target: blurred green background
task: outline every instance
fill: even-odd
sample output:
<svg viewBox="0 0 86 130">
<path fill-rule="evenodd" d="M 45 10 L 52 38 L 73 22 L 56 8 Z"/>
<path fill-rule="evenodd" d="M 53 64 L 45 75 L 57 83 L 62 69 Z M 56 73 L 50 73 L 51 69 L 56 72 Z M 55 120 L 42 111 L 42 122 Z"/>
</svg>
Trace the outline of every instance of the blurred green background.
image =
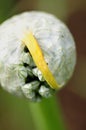
<svg viewBox="0 0 86 130">
<path fill-rule="evenodd" d="M 86 0 L 0 0 L 0 23 L 1 23 L 6 19 L 10 17 L 15 14 L 25 11 L 36 10 L 40 10 L 55 14 L 56 16 L 62 20 L 67 24 L 75 39 L 77 48 L 77 61 L 76 68 L 74 74 L 72 78 L 67 85 L 67 86 L 57 93 L 57 94 L 59 98 L 63 113 L 65 121 L 65 124 L 67 124 L 68 130 L 86 130 Z M 28 101 L 24 99 L 21 99 L 12 95 L 11 95 L 4 91 L 0 88 L 0 130 L 27 130 L 35 130 L 35 126 L 28 106 Z"/>
</svg>

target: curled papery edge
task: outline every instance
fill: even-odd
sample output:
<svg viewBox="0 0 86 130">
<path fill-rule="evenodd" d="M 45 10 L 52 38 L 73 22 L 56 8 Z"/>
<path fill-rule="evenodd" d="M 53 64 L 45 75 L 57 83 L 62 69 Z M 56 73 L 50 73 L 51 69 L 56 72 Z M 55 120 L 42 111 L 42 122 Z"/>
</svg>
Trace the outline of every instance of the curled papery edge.
<svg viewBox="0 0 86 130">
<path fill-rule="evenodd" d="M 25 44 L 29 50 L 35 63 L 38 68 L 42 73 L 43 76 L 47 82 L 50 86 L 51 88 L 56 89 L 60 88 L 60 86 L 55 79 L 48 67 L 48 65 L 47 65 L 43 55 L 43 53 L 36 39 L 33 35 L 32 32 L 26 32 L 23 39 L 22 40 L 23 44 L 24 42 Z"/>
</svg>

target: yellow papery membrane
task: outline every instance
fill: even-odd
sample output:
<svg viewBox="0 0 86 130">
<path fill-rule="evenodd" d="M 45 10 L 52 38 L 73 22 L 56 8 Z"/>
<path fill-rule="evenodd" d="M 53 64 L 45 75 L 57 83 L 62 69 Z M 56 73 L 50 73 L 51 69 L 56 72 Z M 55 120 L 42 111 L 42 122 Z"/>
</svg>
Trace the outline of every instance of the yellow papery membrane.
<svg viewBox="0 0 86 130">
<path fill-rule="evenodd" d="M 60 88 L 60 86 L 56 81 L 47 64 L 45 60 L 41 49 L 36 39 L 33 35 L 32 32 L 28 32 L 30 33 L 26 32 L 22 40 L 22 41 L 27 47 L 30 52 L 35 63 L 38 68 L 41 72 L 44 78 L 50 86 L 51 88 L 56 89 Z"/>
</svg>

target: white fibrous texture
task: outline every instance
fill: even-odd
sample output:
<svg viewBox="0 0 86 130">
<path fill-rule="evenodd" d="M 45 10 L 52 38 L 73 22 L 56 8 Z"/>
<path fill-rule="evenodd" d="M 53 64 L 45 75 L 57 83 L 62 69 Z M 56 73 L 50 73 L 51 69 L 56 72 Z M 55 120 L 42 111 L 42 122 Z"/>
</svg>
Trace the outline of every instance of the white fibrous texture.
<svg viewBox="0 0 86 130">
<path fill-rule="evenodd" d="M 72 75 L 73 73 L 76 61 L 76 53 L 75 44 L 72 36 L 66 25 L 54 16 L 50 14 L 39 12 L 31 11 L 33 12 L 26 12 L 15 16 L 9 19 L 0 25 L 0 83 L 3 88 L 9 92 L 15 94 L 19 96 L 25 96 L 25 97 L 34 101 L 38 101 L 43 97 L 48 98 L 46 97 L 50 97 L 53 94 L 54 90 L 50 88 L 40 71 L 35 64 L 33 60 L 29 51 L 22 42 L 22 39 L 26 31 L 31 31 L 39 44 L 44 56 L 44 58 L 48 66 L 54 77 L 58 83 L 61 87 L 65 85 Z"/>
</svg>

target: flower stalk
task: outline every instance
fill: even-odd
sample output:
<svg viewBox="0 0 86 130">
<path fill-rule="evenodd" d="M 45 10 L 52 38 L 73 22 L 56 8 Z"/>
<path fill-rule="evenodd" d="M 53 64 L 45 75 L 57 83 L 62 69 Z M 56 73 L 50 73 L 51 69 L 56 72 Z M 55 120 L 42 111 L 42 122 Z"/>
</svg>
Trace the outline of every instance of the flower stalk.
<svg viewBox="0 0 86 130">
<path fill-rule="evenodd" d="M 42 102 L 38 103 L 29 103 L 29 106 L 34 122 L 37 129 L 38 130 L 66 130 L 63 119 L 61 110 L 59 102 L 56 97 L 54 97 L 47 99 L 43 99 Z"/>
</svg>

